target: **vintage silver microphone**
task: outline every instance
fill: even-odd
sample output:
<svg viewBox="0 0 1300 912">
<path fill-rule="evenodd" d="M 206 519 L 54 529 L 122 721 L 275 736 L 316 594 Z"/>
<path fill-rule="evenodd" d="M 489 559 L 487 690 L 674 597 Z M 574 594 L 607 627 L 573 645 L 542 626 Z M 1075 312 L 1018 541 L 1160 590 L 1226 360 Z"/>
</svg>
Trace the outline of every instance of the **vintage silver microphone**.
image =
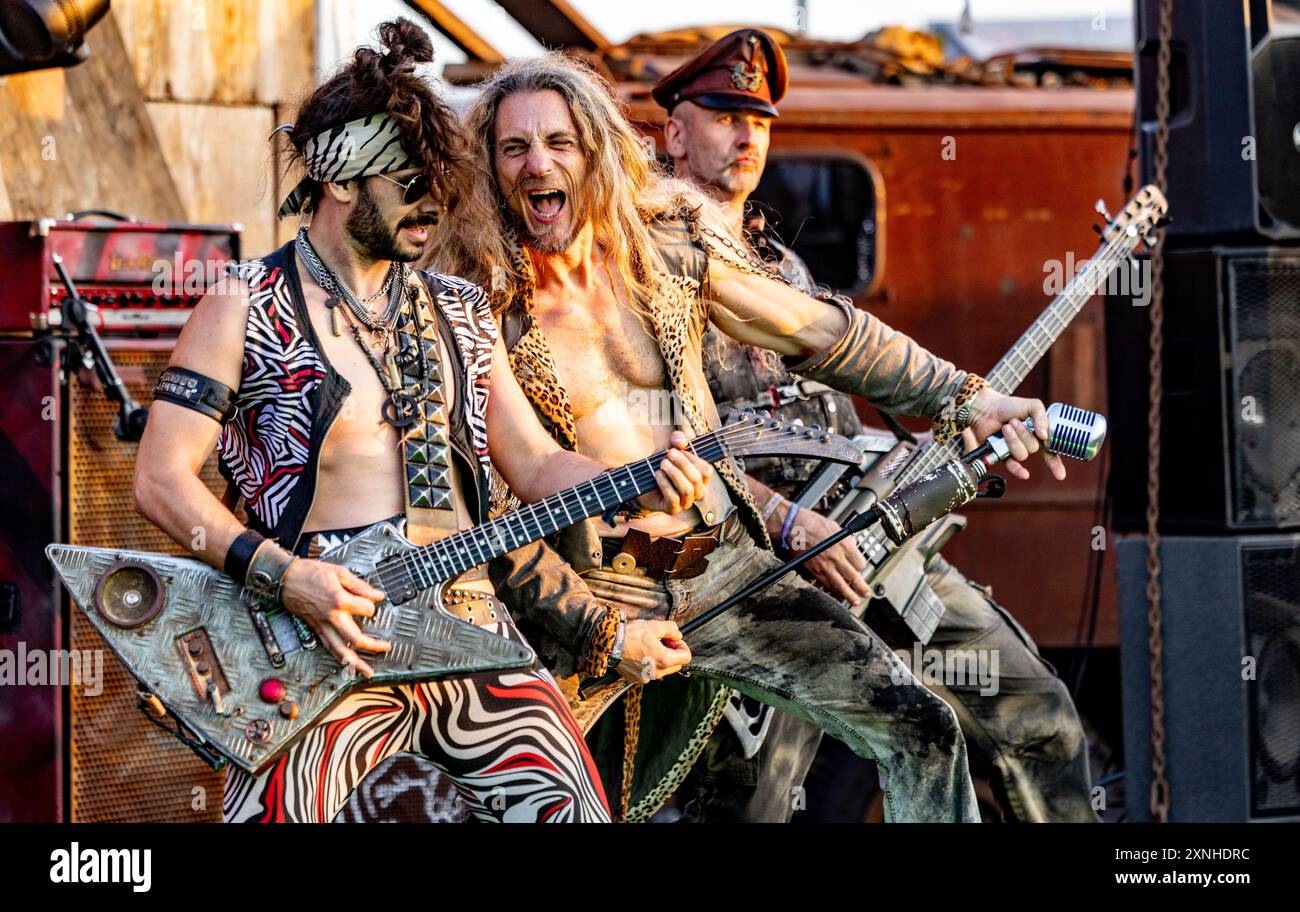
<svg viewBox="0 0 1300 912">
<path fill-rule="evenodd" d="M 978 492 L 978 484 L 990 468 L 1010 456 L 1010 447 L 1000 434 L 989 437 L 984 444 L 961 458 L 939 467 L 885 498 L 873 508 L 879 512 L 882 529 L 894 544 L 900 544 L 929 526 L 932 522 L 971 501 Z M 1098 454 L 1106 433 L 1106 419 L 1099 414 L 1061 403 L 1054 403 L 1048 408 L 1049 436 L 1044 447 L 1051 453 L 1088 462 Z M 1033 430 L 1032 420 L 1025 420 L 1025 425 Z"/>
<path fill-rule="evenodd" d="M 1045 445 L 1048 452 L 1082 461 L 1089 461 L 1097 455 L 1107 432 L 1107 422 L 1104 416 L 1094 412 L 1057 402 L 1050 405 L 1047 411 L 1049 422 L 1049 438 Z M 969 463 L 979 460 L 989 467 L 1007 459 L 1010 454 L 1010 449 L 1002 434 L 992 436 L 980 447 L 962 457 L 963 461 Z M 1030 431 L 1035 429 L 1031 418 L 1023 422 Z"/>
</svg>

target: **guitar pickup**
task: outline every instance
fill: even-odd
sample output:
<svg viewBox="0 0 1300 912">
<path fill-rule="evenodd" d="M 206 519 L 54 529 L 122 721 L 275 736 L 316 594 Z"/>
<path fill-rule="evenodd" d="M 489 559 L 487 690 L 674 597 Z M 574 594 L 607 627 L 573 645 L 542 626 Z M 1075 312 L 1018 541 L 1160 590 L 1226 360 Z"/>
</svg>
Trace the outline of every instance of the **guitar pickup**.
<svg viewBox="0 0 1300 912">
<path fill-rule="evenodd" d="M 176 638 L 175 643 L 195 693 L 200 701 L 209 703 L 219 715 L 226 715 L 224 695 L 229 694 L 231 690 L 205 628 L 201 627 L 186 632 Z"/>
</svg>

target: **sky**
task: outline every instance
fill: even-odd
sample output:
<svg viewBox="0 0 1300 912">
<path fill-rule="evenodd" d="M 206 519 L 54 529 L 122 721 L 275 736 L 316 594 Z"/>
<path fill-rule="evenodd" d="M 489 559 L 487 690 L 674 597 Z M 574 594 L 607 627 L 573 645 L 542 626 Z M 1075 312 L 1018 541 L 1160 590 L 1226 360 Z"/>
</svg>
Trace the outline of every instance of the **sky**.
<svg viewBox="0 0 1300 912">
<path fill-rule="evenodd" d="M 570 0 L 571 4 L 611 41 L 618 43 L 638 33 L 704 24 L 742 24 L 767 25 L 795 32 L 798 3 L 793 0 L 656 0 L 652 3 L 638 3 L 625 0 Z M 886 23 L 920 28 L 933 21 L 956 21 L 961 15 L 965 0 L 807 0 L 808 35 L 815 38 L 850 41 Z M 373 40 L 373 26 L 393 16 L 404 15 L 419 19 L 402 0 L 323 0 L 317 5 L 323 15 L 318 58 L 328 67 L 342 58 L 360 42 Z M 1039 18 L 1060 19 L 1132 18 L 1133 0 L 969 0 L 974 21 Z M 530 56 L 539 52 L 539 45 L 493 0 L 440 0 L 506 57 Z M 462 62 L 465 56 L 441 35 L 433 35 L 438 63 Z"/>
</svg>

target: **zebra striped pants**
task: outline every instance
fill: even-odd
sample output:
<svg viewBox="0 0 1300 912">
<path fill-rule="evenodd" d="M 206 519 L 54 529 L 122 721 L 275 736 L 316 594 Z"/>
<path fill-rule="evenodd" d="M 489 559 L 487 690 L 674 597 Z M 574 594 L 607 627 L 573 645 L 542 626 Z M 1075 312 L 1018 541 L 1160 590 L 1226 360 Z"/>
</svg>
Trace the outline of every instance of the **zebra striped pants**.
<svg viewBox="0 0 1300 912">
<path fill-rule="evenodd" d="M 365 688 L 349 694 L 265 772 L 257 776 L 229 766 L 222 803 L 225 822 L 330 822 L 365 776 L 387 758 L 404 750 L 422 755 L 450 779 L 476 818 L 491 822 L 609 822 L 609 807 L 601 782 L 577 724 L 550 674 L 540 668 L 532 671 L 489 672 L 423 683 Z M 505 620 L 487 628 L 504 637 L 523 640 L 513 624 Z"/>
</svg>

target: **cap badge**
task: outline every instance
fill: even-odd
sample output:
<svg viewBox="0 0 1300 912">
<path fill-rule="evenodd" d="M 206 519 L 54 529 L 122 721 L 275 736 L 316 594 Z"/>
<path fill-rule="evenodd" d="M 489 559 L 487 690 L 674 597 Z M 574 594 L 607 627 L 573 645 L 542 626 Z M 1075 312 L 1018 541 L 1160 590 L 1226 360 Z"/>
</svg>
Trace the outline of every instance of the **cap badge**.
<svg viewBox="0 0 1300 912">
<path fill-rule="evenodd" d="M 747 68 L 743 60 L 734 64 L 730 71 L 732 84 L 739 90 L 752 93 L 757 92 L 763 83 L 763 72 L 756 62 Z"/>
</svg>

